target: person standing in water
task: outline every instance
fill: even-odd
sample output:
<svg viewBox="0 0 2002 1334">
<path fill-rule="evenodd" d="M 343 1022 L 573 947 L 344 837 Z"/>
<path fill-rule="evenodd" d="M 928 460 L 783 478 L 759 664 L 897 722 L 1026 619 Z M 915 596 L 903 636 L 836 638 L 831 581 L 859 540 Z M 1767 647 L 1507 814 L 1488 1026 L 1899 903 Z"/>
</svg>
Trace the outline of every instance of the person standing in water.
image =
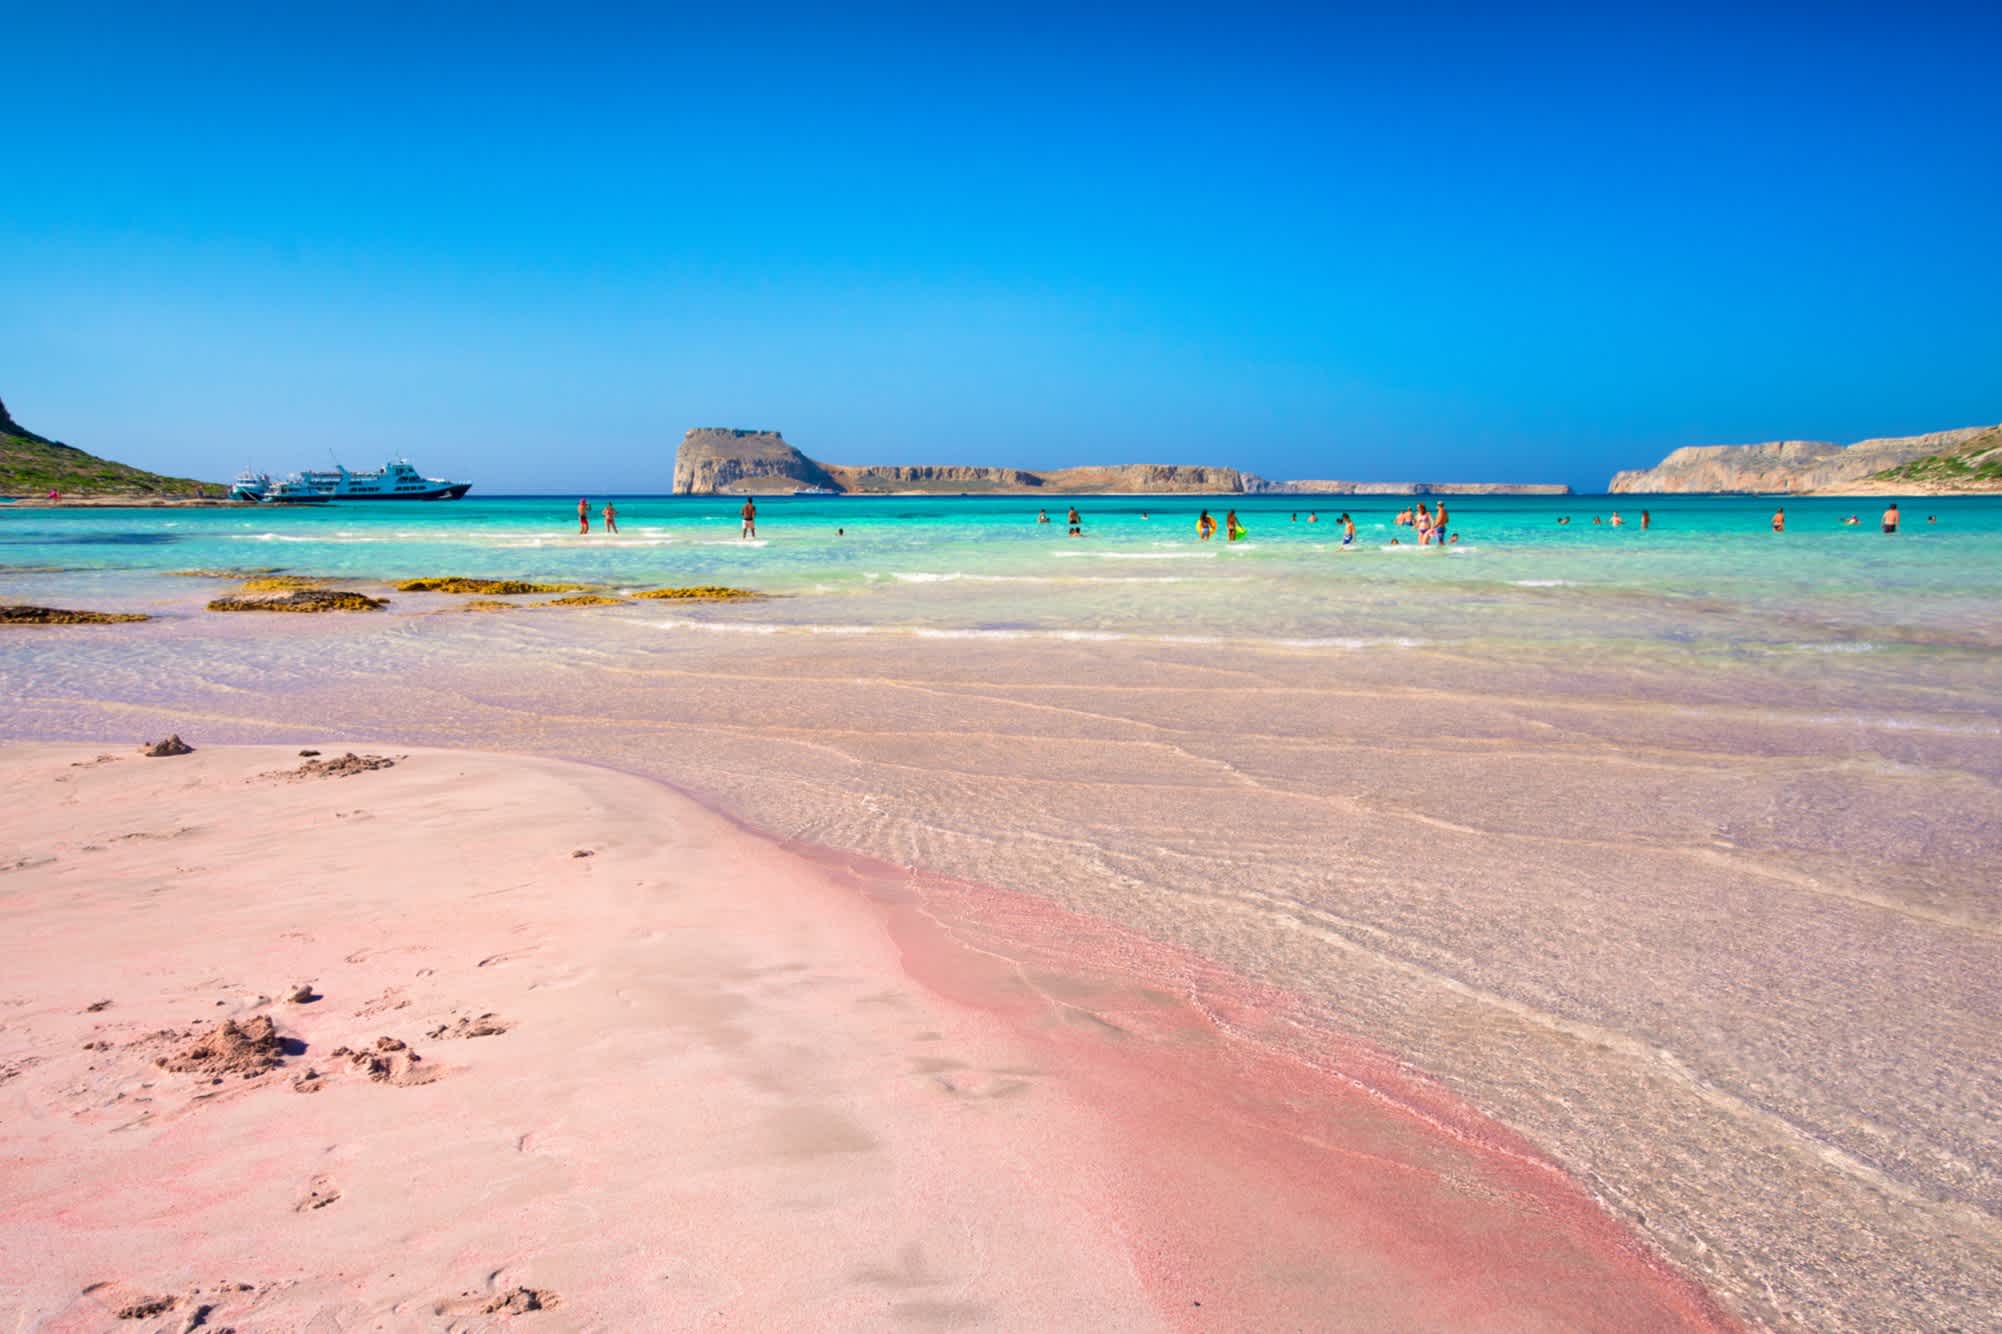
<svg viewBox="0 0 2002 1334">
<path fill-rule="evenodd" d="M 1204 541 L 1210 540 L 1217 526 L 1216 521 L 1206 508 L 1200 513 L 1197 525 L 1199 540 Z"/>
<path fill-rule="evenodd" d="M 602 512 L 603 531 L 613 534 L 618 532 L 616 519 L 617 515 L 614 503 L 608 501 L 604 506 Z"/>
<path fill-rule="evenodd" d="M 1898 533 L 1900 521 L 1900 512 L 1898 504 L 1894 501 L 1889 504 L 1882 516 L 1882 531 L 1889 536 Z"/>
<path fill-rule="evenodd" d="M 587 498 L 580 498 L 578 502 L 577 511 L 580 535 L 588 534 L 590 521 L 589 503 Z"/>
<path fill-rule="evenodd" d="M 1343 536 L 1341 540 L 1341 546 L 1348 547 L 1353 545 L 1355 541 L 1355 525 L 1350 515 L 1345 511 L 1340 517 L 1339 522 L 1343 530 Z"/>
<path fill-rule="evenodd" d="M 1068 508 L 1067 514 L 1068 536 L 1075 537 L 1082 537 L 1082 526 L 1081 515 L 1074 505 Z"/>
<path fill-rule="evenodd" d="M 1247 531 L 1239 520 L 1233 508 L 1227 512 L 1225 523 L 1228 542 L 1236 542 L 1246 535 Z"/>
<path fill-rule="evenodd" d="M 1772 516 L 1771 525 L 1772 531 L 1777 535 L 1785 532 L 1785 512 L 1783 507 L 1778 507 Z"/>
<path fill-rule="evenodd" d="M 756 530 L 756 521 L 757 513 L 754 500 L 748 496 L 740 512 L 741 524 L 741 538 L 745 540 L 755 539 L 757 535 Z"/>
<path fill-rule="evenodd" d="M 1433 523 L 1433 536 L 1435 542 L 1442 545 L 1446 543 L 1447 539 L 1448 514 L 1446 504 L 1442 499 L 1438 504 Z"/>
<path fill-rule="evenodd" d="M 1643 509 L 1641 512 L 1641 528 L 1643 532 L 1648 531 L 1651 525 L 1651 516 L 1649 510 Z"/>
<path fill-rule="evenodd" d="M 1048 525 L 1050 521 L 1046 510 L 1039 510 L 1036 521 L 1040 525 Z"/>
</svg>

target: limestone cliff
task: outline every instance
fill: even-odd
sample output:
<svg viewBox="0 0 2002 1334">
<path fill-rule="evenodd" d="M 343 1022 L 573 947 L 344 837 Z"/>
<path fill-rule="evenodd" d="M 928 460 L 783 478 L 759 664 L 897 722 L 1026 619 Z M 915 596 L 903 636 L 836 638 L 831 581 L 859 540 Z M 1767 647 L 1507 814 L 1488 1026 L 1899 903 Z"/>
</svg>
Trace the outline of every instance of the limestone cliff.
<svg viewBox="0 0 2002 1334">
<path fill-rule="evenodd" d="M 687 432 L 676 456 L 673 487 L 675 494 L 784 493 L 809 487 L 845 494 L 1014 494 L 1044 492 L 1054 494 L 1272 493 L 1383 494 L 1569 494 L 1568 486 L 1489 483 L 1444 483 L 1272 482 L 1227 466 L 1127 464 L 1040 470 L 962 465 L 845 465 L 819 462 L 804 455 L 775 432 L 698 428 Z"/>
<path fill-rule="evenodd" d="M 700 427 L 687 432 L 677 452 L 673 484 L 675 494 L 770 493 L 817 487 L 845 494 L 960 493 L 1235 492 L 1243 490 L 1242 474 L 1231 468 L 1145 464 L 1084 467 L 1047 471 L 963 465 L 831 465 L 809 458 L 775 432 Z"/>
<path fill-rule="evenodd" d="M 786 442 L 778 432 L 717 428 L 694 428 L 687 431 L 677 451 L 672 488 L 675 494 L 711 494 L 730 491 L 769 491 L 811 487 L 839 488 L 823 467 Z"/>
<path fill-rule="evenodd" d="M 1973 427 L 1916 436 L 1865 440 L 1846 446 L 1822 441 L 1780 441 L 1746 445 L 1690 446 L 1674 450 L 1654 468 L 1623 471 L 1615 475 L 1608 488 L 1612 493 L 1704 493 L 1719 492 L 1796 494 L 1881 490 L 1869 479 L 1921 459 L 1951 451 L 1996 428 Z"/>
</svg>

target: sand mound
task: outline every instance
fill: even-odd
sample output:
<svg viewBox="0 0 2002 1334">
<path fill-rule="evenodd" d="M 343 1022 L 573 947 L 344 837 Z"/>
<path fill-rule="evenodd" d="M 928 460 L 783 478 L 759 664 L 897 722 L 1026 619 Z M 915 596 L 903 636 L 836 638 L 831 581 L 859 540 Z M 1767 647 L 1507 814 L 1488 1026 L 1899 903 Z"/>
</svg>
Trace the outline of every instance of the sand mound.
<svg viewBox="0 0 2002 1334">
<path fill-rule="evenodd" d="M 635 592 L 634 597 L 644 599 L 671 600 L 712 600 L 719 601 L 760 599 L 767 595 L 756 591 L 724 586 L 700 585 L 702 586 L 672 587 Z"/>
<path fill-rule="evenodd" d="M 16 604 L 0 605 L 0 624 L 101 624 L 143 622 L 151 619 L 148 615 L 136 613 L 115 613 L 53 608 Z"/>
<path fill-rule="evenodd" d="M 460 610 L 468 612 L 485 612 L 511 610 L 520 604 L 487 598 L 473 598 L 462 604 Z"/>
<path fill-rule="evenodd" d="M 190 754 L 195 749 L 183 741 L 176 733 L 163 739 L 146 743 L 141 746 L 139 751 L 141 755 L 152 757 L 169 757 Z"/>
<path fill-rule="evenodd" d="M 305 589 L 279 596 L 248 597 L 233 595 L 215 599 L 207 604 L 208 610 L 219 612 L 254 611 L 305 613 L 376 610 L 387 604 L 383 601 L 353 592 L 319 589 Z"/>
<path fill-rule="evenodd" d="M 398 758 L 376 755 L 358 755 L 352 751 L 334 759 L 308 759 L 296 769 L 271 771 L 261 776 L 266 778 L 294 781 L 316 778 L 337 778 L 394 767 Z"/>
<path fill-rule="evenodd" d="M 184 1046 L 157 1060 L 157 1065 L 171 1072 L 205 1075 L 218 1082 L 226 1076 L 258 1077 L 283 1063 L 284 1049 L 271 1018 L 257 1014 L 241 1024 L 232 1019 L 201 1033 Z"/>
<path fill-rule="evenodd" d="M 565 593 L 585 590 L 589 586 L 572 583 L 555 583 L 545 584 L 514 580 L 479 579 L 460 577 L 433 577 L 408 580 L 395 585 L 400 592 L 432 592 L 497 596 L 510 596 L 544 593 Z"/>
<path fill-rule="evenodd" d="M 488 1301 L 480 1310 L 485 1314 L 521 1314 L 551 1308 L 558 1304 L 558 1299 L 553 1292 L 525 1287 L 517 1287 Z"/>
</svg>

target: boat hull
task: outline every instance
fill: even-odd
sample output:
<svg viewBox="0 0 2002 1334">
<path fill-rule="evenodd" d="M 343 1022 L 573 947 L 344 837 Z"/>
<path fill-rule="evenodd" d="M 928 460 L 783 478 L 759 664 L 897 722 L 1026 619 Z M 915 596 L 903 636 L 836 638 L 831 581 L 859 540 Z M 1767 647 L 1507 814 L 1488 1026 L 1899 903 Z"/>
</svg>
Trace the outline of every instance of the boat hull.
<svg viewBox="0 0 2002 1334">
<path fill-rule="evenodd" d="M 471 489 L 471 483 L 454 483 L 446 486 L 425 491 L 382 494 L 359 493 L 352 494 L 268 495 L 264 498 L 268 504 L 313 504 L 390 501 L 435 501 L 461 498 Z"/>
</svg>

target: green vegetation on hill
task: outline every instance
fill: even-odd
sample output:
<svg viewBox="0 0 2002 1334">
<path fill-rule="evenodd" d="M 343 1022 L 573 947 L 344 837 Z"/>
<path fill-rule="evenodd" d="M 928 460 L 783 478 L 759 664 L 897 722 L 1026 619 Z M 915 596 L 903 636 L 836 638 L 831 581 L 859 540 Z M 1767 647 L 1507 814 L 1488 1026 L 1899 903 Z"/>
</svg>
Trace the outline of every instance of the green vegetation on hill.
<svg viewBox="0 0 2002 1334">
<path fill-rule="evenodd" d="M 160 475 L 101 458 L 41 436 L 17 424 L 0 401 L 0 495 L 39 496 L 53 490 L 76 496 L 115 495 L 193 496 L 198 486 L 214 496 L 222 496 L 227 489 L 216 483 Z"/>
<path fill-rule="evenodd" d="M 1873 474 L 1871 480 L 1892 483 L 1906 483 L 1953 490 L 1992 490 L 2002 487 L 2002 427 L 1997 427 L 1965 441 L 1954 447 Z"/>
</svg>

